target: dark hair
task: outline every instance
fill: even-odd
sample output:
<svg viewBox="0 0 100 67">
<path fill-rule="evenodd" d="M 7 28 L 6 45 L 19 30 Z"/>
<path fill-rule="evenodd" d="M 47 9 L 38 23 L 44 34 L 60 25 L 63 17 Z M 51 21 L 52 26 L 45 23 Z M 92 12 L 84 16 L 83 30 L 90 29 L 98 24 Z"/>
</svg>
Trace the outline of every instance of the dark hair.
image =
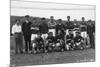
<svg viewBox="0 0 100 67">
<path fill-rule="evenodd" d="M 53 18 L 55 16 L 50 16 L 50 19 L 52 17 Z"/>
<path fill-rule="evenodd" d="M 85 19 L 85 17 L 82 17 L 82 19 Z"/>
<path fill-rule="evenodd" d="M 45 20 L 45 18 L 41 18 L 41 20 Z"/>
<path fill-rule="evenodd" d="M 14 20 L 16 21 L 14 22 L 21 21 L 17 19 L 18 20 Z"/>
<path fill-rule="evenodd" d="M 25 15 L 25 18 L 29 18 L 30 16 L 29 15 Z"/>
<path fill-rule="evenodd" d="M 62 19 L 58 19 L 58 21 L 62 21 Z"/>
<path fill-rule="evenodd" d="M 67 18 L 70 18 L 70 16 L 67 16 Z"/>
<path fill-rule="evenodd" d="M 87 21 L 89 22 L 93 21 L 91 20 L 91 19 Z"/>
</svg>

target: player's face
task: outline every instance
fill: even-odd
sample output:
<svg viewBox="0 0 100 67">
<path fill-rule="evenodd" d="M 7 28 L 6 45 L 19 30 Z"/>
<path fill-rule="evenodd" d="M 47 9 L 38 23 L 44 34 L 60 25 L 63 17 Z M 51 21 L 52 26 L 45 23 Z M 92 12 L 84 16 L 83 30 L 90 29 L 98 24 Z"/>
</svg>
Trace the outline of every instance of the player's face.
<svg viewBox="0 0 100 67">
<path fill-rule="evenodd" d="M 42 20 L 43 23 L 45 23 L 45 20 Z"/>
<path fill-rule="evenodd" d="M 16 25 L 20 25 L 20 22 L 19 21 L 15 22 L 18 24 Z"/>
<path fill-rule="evenodd" d="M 54 17 L 52 16 L 49 18 L 52 20 L 54 20 Z"/>
<path fill-rule="evenodd" d="M 59 20 L 58 23 L 61 24 L 61 20 Z"/>
<path fill-rule="evenodd" d="M 70 17 L 67 17 L 67 20 L 70 21 Z"/>
<path fill-rule="evenodd" d="M 49 36 L 54 36 L 51 34 L 49 34 Z"/>
<path fill-rule="evenodd" d="M 85 21 L 85 18 L 82 18 L 82 21 Z"/>
<path fill-rule="evenodd" d="M 58 34 L 61 34 L 61 31 L 59 29 Z"/>
</svg>

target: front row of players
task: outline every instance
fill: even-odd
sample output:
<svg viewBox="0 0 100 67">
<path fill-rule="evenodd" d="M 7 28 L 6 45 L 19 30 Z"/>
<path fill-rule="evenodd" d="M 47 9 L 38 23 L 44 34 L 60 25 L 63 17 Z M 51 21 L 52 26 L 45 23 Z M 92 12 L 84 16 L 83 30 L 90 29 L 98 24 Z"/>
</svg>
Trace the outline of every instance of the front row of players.
<svg viewBox="0 0 100 67">
<path fill-rule="evenodd" d="M 60 51 L 73 50 L 80 49 L 84 49 L 84 39 L 81 37 L 80 32 L 76 32 L 76 34 L 75 38 L 71 32 L 71 30 L 69 30 L 69 34 L 66 36 L 63 35 L 65 34 L 60 32 L 62 31 L 58 31 L 58 34 L 54 37 L 51 31 L 50 33 L 49 31 L 48 36 L 46 39 L 44 39 L 41 37 L 41 33 L 38 33 L 36 38 L 35 39 L 32 43 L 33 51 L 31 51 L 35 53 L 48 52 Z"/>
</svg>

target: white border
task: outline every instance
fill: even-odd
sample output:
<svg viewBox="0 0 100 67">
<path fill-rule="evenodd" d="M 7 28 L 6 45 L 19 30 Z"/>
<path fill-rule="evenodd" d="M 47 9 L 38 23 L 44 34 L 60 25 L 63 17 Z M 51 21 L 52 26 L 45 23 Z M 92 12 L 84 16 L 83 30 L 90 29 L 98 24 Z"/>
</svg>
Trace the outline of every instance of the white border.
<svg viewBox="0 0 100 67">
<path fill-rule="evenodd" d="M 1 7 L 0 14 L 0 67 L 9 67 L 9 62 L 10 64 L 9 60 L 10 62 L 10 48 L 9 50 L 10 46 L 10 39 L 9 35 L 10 29 L 10 18 L 9 20 L 10 16 L 10 11 L 9 6 L 10 8 L 10 3 L 9 1 L 11 0 L 1 0 L 0 3 L 0 9 Z M 93 67 L 97 67 L 100 66 L 99 64 L 100 60 L 99 61 L 100 57 L 100 52 L 99 54 L 100 49 L 99 46 L 100 48 L 99 42 L 100 38 L 99 40 L 100 31 L 99 33 L 100 21 L 100 17 L 99 19 L 100 11 L 100 4 L 99 0 L 34 0 L 35 1 L 50 2 L 66 3 L 79 4 L 83 4 L 96 5 L 96 15 L 97 13 L 96 18 L 96 46 L 97 44 L 96 49 L 96 62 L 82 63 L 75 63 L 61 64 L 47 65 L 36 65 L 39 67 L 52 67 L 50 66 L 55 67 L 55 66 L 60 67 L 67 67 L 65 66 L 70 67 L 68 66 L 72 67 L 76 66 L 78 67 L 82 66 L 80 67 L 91 67 L 89 66 Z M 32 67 L 34 66 L 30 66 L 28 67 Z M 33 0 L 29 0 L 32 1 L 33 1 Z"/>
</svg>

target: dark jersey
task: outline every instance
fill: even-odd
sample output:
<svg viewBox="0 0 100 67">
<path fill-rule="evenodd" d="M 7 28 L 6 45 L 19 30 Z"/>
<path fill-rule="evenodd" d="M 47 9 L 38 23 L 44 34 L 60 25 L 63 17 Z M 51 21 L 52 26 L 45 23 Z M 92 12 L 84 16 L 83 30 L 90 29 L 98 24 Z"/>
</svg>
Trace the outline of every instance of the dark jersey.
<svg viewBox="0 0 100 67">
<path fill-rule="evenodd" d="M 60 41 L 61 40 L 65 41 L 64 40 L 64 35 L 60 34 L 61 35 L 57 35 L 55 38 L 55 41 L 56 43 Z"/>
<path fill-rule="evenodd" d="M 70 21 L 69 21 L 67 22 L 66 23 L 66 29 L 73 29 L 74 28 L 74 24 Z"/>
<path fill-rule="evenodd" d="M 65 42 L 70 43 L 73 39 L 73 34 L 70 34 L 66 36 L 66 40 L 68 41 Z"/>
<path fill-rule="evenodd" d="M 66 27 L 62 24 L 57 24 L 56 27 L 56 31 L 57 33 L 59 29 L 60 30 L 63 32 L 65 28 Z"/>
<path fill-rule="evenodd" d="M 39 31 L 40 30 L 36 27 L 32 27 L 31 32 L 33 34 L 37 34 Z"/>
<path fill-rule="evenodd" d="M 45 34 L 48 32 L 48 26 L 44 21 L 41 25 L 40 23 L 39 29 L 40 33 Z"/>
<path fill-rule="evenodd" d="M 35 41 L 33 42 L 38 43 L 43 43 L 43 41 L 42 37 L 38 38 L 35 38 Z"/>
<path fill-rule="evenodd" d="M 82 32 L 85 31 L 87 31 L 87 26 L 85 25 L 81 25 L 80 27 Z"/>
<path fill-rule="evenodd" d="M 87 28 L 87 32 L 89 35 L 93 35 L 93 32 L 95 32 L 95 25 L 88 25 Z"/>
<path fill-rule="evenodd" d="M 33 23 L 29 22 L 29 23 L 24 22 L 22 25 L 22 31 L 24 35 L 31 35 L 31 24 Z"/>
<path fill-rule="evenodd" d="M 55 42 L 55 38 L 52 36 L 48 36 L 46 40 L 50 41 L 48 42 L 50 43 Z"/>
<path fill-rule="evenodd" d="M 70 34 L 66 36 L 66 39 L 73 39 L 73 34 Z"/>
<path fill-rule="evenodd" d="M 79 42 L 84 39 L 80 36 L 76 36 L 74 39 L 74 42 Z"/>
</svg>

